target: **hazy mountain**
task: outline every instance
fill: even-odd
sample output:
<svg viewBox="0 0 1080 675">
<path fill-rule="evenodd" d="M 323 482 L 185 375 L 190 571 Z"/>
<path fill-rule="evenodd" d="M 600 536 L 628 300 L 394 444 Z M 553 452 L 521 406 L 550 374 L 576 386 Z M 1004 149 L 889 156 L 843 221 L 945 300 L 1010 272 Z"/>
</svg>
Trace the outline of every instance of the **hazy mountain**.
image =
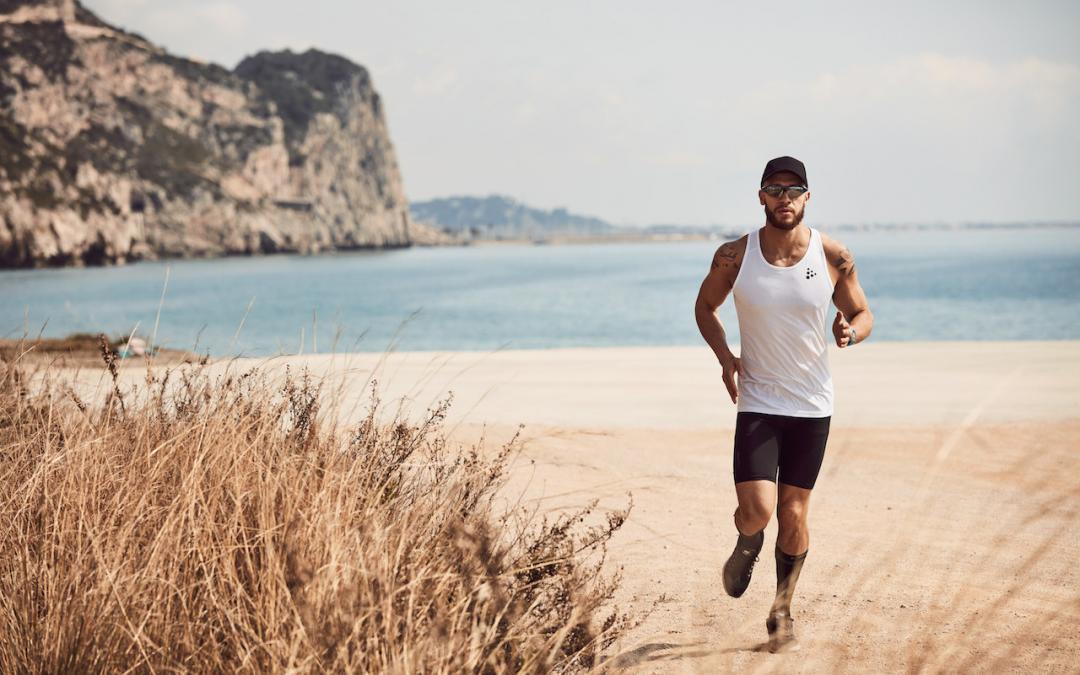
<svg viewBox="0 0 1080 675">
<path fill-rule="evenodd" d="M 414 220 L 464 238 L 499 239 L 541 239 L 552 235 L 573 236 L 597 236 L 615 233 L 622 230 L 598 218 L 572 213 L 563 208 L 544 210 L 528 206 L 508 196 L 492 195 L 484 197 L 458 196 L 411 203 L 410 208 Z"/>
</svg>

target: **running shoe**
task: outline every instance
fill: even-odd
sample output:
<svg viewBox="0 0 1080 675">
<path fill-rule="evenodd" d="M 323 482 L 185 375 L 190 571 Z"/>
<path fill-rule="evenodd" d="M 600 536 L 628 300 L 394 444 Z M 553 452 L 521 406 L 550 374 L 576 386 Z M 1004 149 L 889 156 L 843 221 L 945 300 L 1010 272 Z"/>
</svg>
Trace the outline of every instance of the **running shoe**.
<svg viewBox="0 0 1080 675">
<path fill-rule="evenodd" d="M 740 534 L 736 547 L 724 566 L 723 571 L 723 583 L 725 590 L 729 596 L 737 598 L 743 594 L 749 585 L 754 565 L 758 560 L 758 555 L 763 545 L 764 539 L 764 530 L 749 537 Z"/>
<path fill-rule="evenodd" d="M 795 636 L 793 625 L 794 621 L 788 612 L 778 611 L 770 614 L 766 622 L 766 626 L 769 637 L 768 648 L 771 653 L 780 653 L 798 651 L 799 644 Z"/>
</svg>

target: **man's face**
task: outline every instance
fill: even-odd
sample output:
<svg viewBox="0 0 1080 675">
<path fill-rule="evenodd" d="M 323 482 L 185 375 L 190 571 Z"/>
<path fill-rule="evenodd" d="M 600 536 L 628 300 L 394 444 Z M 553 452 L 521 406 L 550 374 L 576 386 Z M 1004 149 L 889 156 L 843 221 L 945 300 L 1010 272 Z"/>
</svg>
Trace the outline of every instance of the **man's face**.
<svg viewBox="0 0 1080 675">
<path fill-rule="evenodd" d="M 811 198 L 809 190 L 793 200 L 784 191 L 777 197 L 772 197 L 759 189 L 759 200 L 764 207 L 767 223 L 775 227 L 786 230 L 791 230 L 798 226 L 803 220 L 806 202 Z M 784 171 L 771 175 L 766 179 L 765 185 L 797 186 L 802 185 L 801 179 L 793 173 Z"/>
</svg>

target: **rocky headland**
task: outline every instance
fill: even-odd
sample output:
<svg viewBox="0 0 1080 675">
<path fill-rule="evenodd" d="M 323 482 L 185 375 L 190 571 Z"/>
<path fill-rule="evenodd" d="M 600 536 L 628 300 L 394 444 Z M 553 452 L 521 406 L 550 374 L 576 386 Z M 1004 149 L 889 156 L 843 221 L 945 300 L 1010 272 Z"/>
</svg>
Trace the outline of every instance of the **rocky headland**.
<svg viewBox="0 0 1080 675">
<path fill-rule="evenodd" d="M 74 0 L 27 1 L 0 0 L 0 267 L 121 263 L 137 259 L 407 246 L 416 243 L 436 243 L 446 236 L 412 220 L 381 103 L 367 70 L 344 58 L 314 50 L 258 53 L 243 60 L 234 70 L 171 55 L 142 37 L 107 24 Z"/>
</svg>

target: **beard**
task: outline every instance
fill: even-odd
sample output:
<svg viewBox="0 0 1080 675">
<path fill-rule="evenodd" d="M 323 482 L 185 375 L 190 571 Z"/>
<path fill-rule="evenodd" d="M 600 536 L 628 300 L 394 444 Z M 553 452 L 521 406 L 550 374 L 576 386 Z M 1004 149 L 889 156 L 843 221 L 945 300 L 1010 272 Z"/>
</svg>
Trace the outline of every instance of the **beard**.
<svg viewBox="0 0 1080 675">
<path fill-rule="evenodd" d="M 767 205 L 764 207 L 766 218 L 766 223 L 782 230 L 790 230 L 794 229 L 802 222 L 805 211 L 805 205 L 795 212 L 793 222 L 789 224 L 778 221 L 775 212 L 770 210 Z"/>
</svg>

